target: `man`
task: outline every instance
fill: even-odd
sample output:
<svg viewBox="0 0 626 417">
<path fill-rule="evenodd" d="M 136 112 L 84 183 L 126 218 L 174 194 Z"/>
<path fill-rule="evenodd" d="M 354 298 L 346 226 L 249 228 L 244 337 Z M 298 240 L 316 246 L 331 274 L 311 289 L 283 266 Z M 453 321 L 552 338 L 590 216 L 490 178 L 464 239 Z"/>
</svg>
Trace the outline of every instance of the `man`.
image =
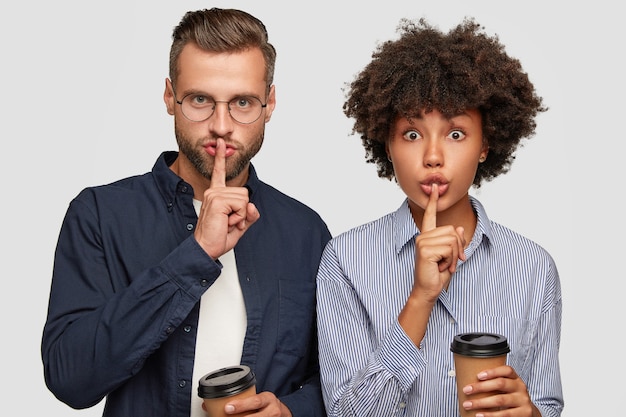
<svg viewBox="0 0 626 417">
<path fill-rule="evenodd" d="M 188 12 L 174 30 L 170 56 L 170 78 L 165 81 L 164 100 L 169 114 L 173 115 L 179 152 L 163 152 L 150 172 L 103 186 L 86 188 L 71 202 L 63 222 L 56 251 L 48 312 L 42 340 L 42 354 L 46 384 L 55 396 L 75 409 L 93 406 L 106 397 L 104 416 L 203 416 L 197 381 L 207 372 L 239 363 L 250 366 L 256 375 L 258 395 L 226 404 L 227 413 L 255 411 L 260 415 L 325 416 L 320 392 L 315 319 L 315 278 L 321 253 L 331 236 L 323 220 L 308 207 L 260 181 L 250 161 L 263 144 L 265 123 L 269 122 L 276 103 L 273 77 L 276 54 L 262 22 L 244 11 L 215 9 Z"/>
</svg>

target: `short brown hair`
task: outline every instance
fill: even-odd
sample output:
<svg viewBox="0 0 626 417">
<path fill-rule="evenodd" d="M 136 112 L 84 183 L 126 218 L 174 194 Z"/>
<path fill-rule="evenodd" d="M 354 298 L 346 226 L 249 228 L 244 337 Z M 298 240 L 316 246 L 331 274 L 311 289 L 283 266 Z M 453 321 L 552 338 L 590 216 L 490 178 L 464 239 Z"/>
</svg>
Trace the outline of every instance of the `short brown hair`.
<svg viewBox="0 0 626 417">
<path fill-rule="evenodd" d="M 175 86 L 178 73 L 178 58 L 185 45 L 192 42 L 204 50 L 214 52 L 231 52 L 244 50 L 257 47 L 261 50 L 265 60 L 266 79 L 268 88 L 273 82 L 276 54 L 274 46 L 269 43 L 267 31 L 265 25 L 257 18 L 244 11 L 233 9 L 213 8 L 187 12 L 173 32 L 172 37 L 173 41 L 170 51 L 169 73 L 171 81 Z"/>
</svg>

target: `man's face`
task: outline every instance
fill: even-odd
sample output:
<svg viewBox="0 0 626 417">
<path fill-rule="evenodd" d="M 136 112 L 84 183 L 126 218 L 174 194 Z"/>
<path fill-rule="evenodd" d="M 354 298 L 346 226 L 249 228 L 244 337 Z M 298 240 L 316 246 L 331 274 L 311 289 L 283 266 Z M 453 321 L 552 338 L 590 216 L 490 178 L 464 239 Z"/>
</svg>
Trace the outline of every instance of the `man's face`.
<svg viewBox="0 0 626 417">
<path fill-rule="evenodd" d="M 174 87 L 167 81 L 164 97 L 169 113 L 175 116 L 175 132 L 180 152 L 179 158 L 183 171 L 189 175 L 199 175 L 210 181 L 213 165 L 217 138 L 223 138 L 226 144 L 226 180 L 228 185 L 241 186 L 247 181 L 250 160 L 260 150 L 264 137 L 265 122 L 269 121 L 275 105 L 274 86 L 268 93 L 265 77 L 265 62 L 260 49 L 252 49 L 235 53 L 215 53 L 203 51 L 194 44 L 187 44 L 179 57 L 179 73 Z M 261 108 L 259 118 L 250 123 L 240 123 L 231 117 L 228 103 L 239 97 L 258 98 L 266 107 Z M 215 101 L 214 112 L 205 121 L 190 121 L 183 113 L 183 107 L 176 101 L 182 101 L 188 95 L 196 103 Z"/>
</svg>

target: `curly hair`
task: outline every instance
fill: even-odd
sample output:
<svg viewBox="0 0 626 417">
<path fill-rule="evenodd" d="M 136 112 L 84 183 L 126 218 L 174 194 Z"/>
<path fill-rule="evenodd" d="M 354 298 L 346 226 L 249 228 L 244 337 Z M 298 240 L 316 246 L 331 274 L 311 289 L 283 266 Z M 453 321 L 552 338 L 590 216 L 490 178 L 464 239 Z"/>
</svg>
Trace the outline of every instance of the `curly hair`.
<svg viewBox="0 0 626 417">
<path fill-rule="evenodd" d="M 445 34 L 422 19 L 417 22 L 402 18 L 397 29 L 400 34 L 399 39 L 382 42 L 372 54 L 372 61 L 347 85 L 346 100 L 343 106 L 344 115 L 354 119 L 353 133 L 359 133 L 366 152 L 366 161 L 377 165 L 378 177 L 390 179 L 396 178 L 392 163 L 388 160 L 385 145 L 397 116 L 411 118 L 423 111 L 438 110 L 448 118 L 468 109 L 476 109 L 481 113 L 483 136 L 489 149 L 487 160 L 479 165 L 473 183 L 477 189 L 482 183 L 508 171 L 514 159 L 514 153 L 522 138 L 531 138 L 535 133 L 537 113 L 547 110 L 518 60 L 507 55 L 497 36 L 486 36 L 483 28 L 471 18 L 466 18 L 457 26 Z"/>
</svg>

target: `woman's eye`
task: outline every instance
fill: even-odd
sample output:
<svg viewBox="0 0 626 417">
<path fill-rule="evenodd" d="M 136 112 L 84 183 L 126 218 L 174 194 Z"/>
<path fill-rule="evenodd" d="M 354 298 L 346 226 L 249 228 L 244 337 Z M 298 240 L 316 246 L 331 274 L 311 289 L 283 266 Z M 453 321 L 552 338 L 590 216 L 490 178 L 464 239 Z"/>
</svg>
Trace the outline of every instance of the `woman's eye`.
<svg viewBox="0 0 626 417">
<path fill-rule="evenodd" d="M 418 132 L 414 130 L 410 130 L 403 134 L 404 139 L 408 140 L 409 141 L 414 141 L 421 138 L 421 136 Z"/>
<path fill-rule="evenodd" d="M 463 131 L 457 130 L 453 130 L 455 131 L 450 132 L 448 136 L 450 138 L 455 141 L 457 141 L 462 139 L 465 137 L 465 133 Z"/>
</svg>

